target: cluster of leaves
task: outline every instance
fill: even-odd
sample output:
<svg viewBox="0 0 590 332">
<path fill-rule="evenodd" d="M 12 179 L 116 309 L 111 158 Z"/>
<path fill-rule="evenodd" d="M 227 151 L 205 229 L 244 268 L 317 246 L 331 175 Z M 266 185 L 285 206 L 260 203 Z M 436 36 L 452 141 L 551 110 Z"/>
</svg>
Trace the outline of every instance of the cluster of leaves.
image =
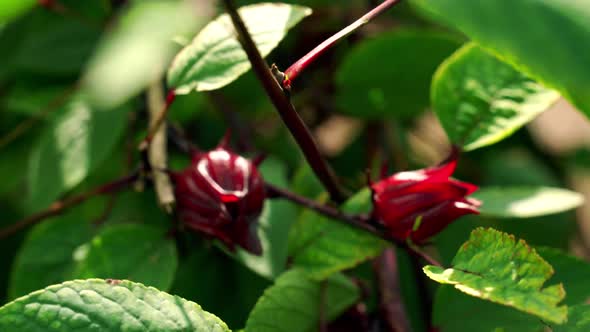
<svg viewBox="0 0 590 332">
<path fill-rule="evenodd" d="M 480 216 L 460 219 L 436 238 L 433 248 L 449 268 L 425 266 L 425 275 L 442 284 L 435 292 L 430 323 L 422 304 L 429 302 L 410 259 L 404 252 L 397 252 L 403 300 L 414 331 L 426 330 L 431 324 L 445 331 L 541 331 L 549 326 L 556 331 L 586 331 L 590 325 L 588 305 L 590 265 L 565 253 L 575 230 L 575 216 L 567 211 L 582 205 L 582 196 L 563 188 L 575 159 L 548 155 L 521 128 L 563 97 L 590 117 L 590 66 L 581 54 L 590 54 L 590 7 L 585 1 L 499 0 L 486 2 L 453 0 L 413 0 L 393 9 L 371 28 L 362 31 L 314 63 L 294 86 L 293 101 L 314 130 L 345 114 L 369 129 L 354 134 L 330 161 L 349 187 L 359 191 L 340 207 L 346 213 L 365 213 L 371 210 L 369 192 L 364 188 L 363 171 L 373 165 L 364 159 L 375 140 L 370 129 L 383 124 L 381 140 L 407 165 L 420 166 L 419 146 L 411 141 L 426 109 L 432 108 L 451 142 L 469 152 L 462 157 L 461 178 L 483 185 L 474 196 L 484 202 Z M 149 1 L 59 0 L 58 6 L 38 7 L 36 1 L 8 0 L 0 4 L 0 87 L 2 109 L 0 168 L 5 176 L 0 188 L 3 226 L 46 207 L 64 195 L 83 191 L 127 173 L 138 157 L 133 148 L 147 123 L 143 90 L 163 77 L 178 97 L 171 110 L 169 121 L 184 129 L 189 138 L 204 148 L 213 146 L 230 123 L 237 123 L 240 142 L 272 155 L 260 168 L 266 181 L 323 202 L 325 195 L 255 80 L 228 16 L 208 1 Z M 313 331 L 321 321 L 333 321 L 361 300 L 375 313 L 380 291 L 369 262 L 392 244 L 285 201 L 268 200 L 259 221 L 259 235 L 265 253 L 261 256 L 228 252 L 192 234 L 169 234 L 172 218 L 159 209 L 150 187 L 140 192 L 126 192 L 89 201 L 0 243 L 3 252 L 0 284 L 0 331 L 67 331 L 82 330 L 131 331 L 229 331 L 228 325 L 248 331 Z M 284 67 L 342 26 L 349 11 L 361 14 L 368 9 L 364 3 L 309 0 L 297 5 L 240 0 L 240 12 L 261 53 Z M 171 169 L 186 166 L 187 156 L 171 149 Z M 358 283 L 367 285 L 369 295 L 362 297 Z"/>
</svg>

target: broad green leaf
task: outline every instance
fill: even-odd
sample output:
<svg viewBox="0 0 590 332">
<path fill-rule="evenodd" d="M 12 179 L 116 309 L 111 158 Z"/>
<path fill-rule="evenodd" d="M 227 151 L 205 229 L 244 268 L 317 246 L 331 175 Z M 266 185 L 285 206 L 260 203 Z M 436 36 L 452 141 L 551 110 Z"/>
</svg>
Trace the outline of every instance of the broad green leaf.
<svg viewBox="0 0 590 332">
<path fill-rule="evenodd" d="M 437 19 L 461 31 L 484 47 L 493 51 L 504 59 L 532 77 L 557 90 L 587 115 L 590 115 L 590 78 L 587 74 L 590 70 L 590 63 L 585 55 L 590 54 L 590 43 L 584 42 L 590 39 L 590 7 L 587 1 L 581 0 L 558 1 L 550 0 L 505 0 L 483 1 L 445 0 L 416 0 L 413 2 Z"/>
<path fill-rule="evenodd" d="M 250 315 L 246 324 L 245 332 L 283 332 L 294 331 L 309 332 L 314 331 L 319 322 L 321 312 L 325 312 L 325 316 L 328 320 L 332 320 L 358 300 L 360 295 L 357 287 L 349 280 L 341 274 L 336 274 L 324 281 L 315 281 L 309 278 L 304 271 L 294 269 L 285 273 L 278 278 L 273 286 L 267 289 L 257 303 Z"/>
<path fill-rule="evenodd" d="M 209 311 L 214 313 L 231 327 L 244 327 L 251 310 L 267 288 L 271 286 L 269 280 L 262 277 L 222 252 L 216 248 L 203 243 L 203 245 L 191 246 L 190 253 L 180 261 L 174 284 L 170 293 L 176 294 L 182 297 L 198 303 Z M 202 288 L 198 285 L 207 285 Z"/>
<path fill-rule="evenodd" d="M 27 11 L 36 5 L 38 1 L 36 0 L 3 0 L 0 4 L 0 24 L 4 24 L 13 19 L 19 16 Z"/>
<path fill-rule="evenodd" d="M 469 240 L 463 244 L 453 260 L 452 267 L 447 269 L 434 266 L 427 266 L 423 269 L 426 275 L 435 281 L 444 284 L 450 284 L 459 290 L 469 295 L 511 307 L 538 316 L 544 320 L 559 324 L 563 323 L 567 318 L 567 306 L 558 304 L 565 298 L 565 292 L 562 284 L 543 287 L 545 282 L 553 275 L 554 270 L 534 249 L 530 247 L 522 240 L 517 241 L 513 236 L 491 229 L 478 228 L 472 232 Z"/>
<path fill-rule="evenodd" d="M 175 242 L 165 234 L 161 229 L 138 224 L 124 224 L 107 228 L 92 239 L 85 247 L 80 249 L 80 255 L 79 264 L 74 275 L 76 279 L 99 278 L 125 279 L 137 282 L 163 290 L 168 290 L 172 284 L 178 263 Z"/>
<path fill-rule="evenodd" d="M 43 332 L 50 331 L 71 332 L 78 331 L 141 332 L 147 331 L 160 332 L 184 331 L 203 332 L 217 332 L 230 331 L 225 323 L 215 316 L 205 311 L 197 304 L 138 283 L 121 280 L 88 279 L 71 281 L 51 286 L 15 300 L 0 308 L 0 329 L 4 332 Z"/>
<path fill-rule="evenodd" d="M 198 8 L 193 8 L 193 3 L 174 1 L 134 1 L 123 15 L 115 28 L 109 32 L 101 42 L 84 76 L 84 87 L 94 103 L 102 107 L 109 108 L 115 107 L 136 95 L 149 84 L 160 77 L 163 73 L 167 64 L 174 55 L 177 49 L 172 40 L 177 35 L 195 30 L 197 26 L 204 18 L 196 16 L 192 13 L 206 12 L 207 3 L 197 3 Z"/>
<path fill-rule="evenodd" d="M 577 305 L 569 308 L 568 320 L 567 323 L 561 326 L 553 326 L 552 332 L 586 332 L 590 330 L 590 304 L 583 304 L 581 305 Z"/>
<path fill-rule="evenodd" d="M 583 204 L 584 199 L 581 194 L 565 189 L 546 187 L 523 187 L 517 186 L 513 187 L 482 187 L 472 196 L 484 203 L 480 208 L 481 214 L 486 216 L 526 218 L 551 214 L 562 212 L 576 208 Z"/>
<path fill-rule="evenodd" d="M 568 254 L 560 250 L 548 247 L 537 247 L 536 249 L 541 256 L 553 267 L 555 273 L 549 281 L 551 284 L 562 283 L 566 291 L 566 297 L 564 301 L 568 306 L 581 304 L 586 302 L 590 297 L 590 283 L 587 282 L 590 280 L 590 263 L 579 258 Z"/>
<path fill-rule="evenodd" d="M 380 34 L 373 38 L 362 42 L 346 55 L 337 73 L 337 102 L 341 110 L 348 114 L 364 118 L 381 118 L 385 116 L 392 116 L 400 118 L 408 118 L 416 116 L 428 107 L 429 88 L 432 76 L 439 64 L 453 52 L 460 45 L 460 41 L 446 34 L 438 32 L 414 30 L 396 30 L 388 33 Z"/>
<path fill-rule="evenodd" d="M 30 292 L 57 283 L 72 279 L 76 261 L 76 249 L 91 239 L 95 232 L 91 219 L 78 212 L 74 211 L 45 221 L 32 229 L 19 250 L 15 261 L 12 267 L 8 295 L 10 299 L 25 295 Z"/>
<path fill-rule="evenodd" d="M 296 220 L 297 215 L 297 211 L 293 203 L 287 201 L 275 199 L 276 200 L 267 200 L 258 221 L 258 234 L 263 250 L 262 256 L 253 255 L 242 249 L 238 249 L 237 256 L 245 265 L 260 275 L 270 279 L 273 279 L 281 274 L 286 267 L 288 252 L 288 235 L 291 224 Z M 261 173 L 266 181 L 280 187 L 286 187 L 287 184 L 285 167 L 275 159 L 268 159 L 263 162 L 260 168 Z"/>
<path fill-rule="evenodd" d="M 220 88 L 230 83 L 250 69 L 250 64 L 246 55 L 236 38 L 232 23 L 228 15 L 223 14 L 209 24 L 175 57 L 168 71 L 168 84 L 175 89 L 176 94 L 186 94 L 193 90 L 206 91 Z M 311 13 L 311 9 L 301 6 L 276 3 L 263 3 L 242 7 L 238 10 L 251 35 L 263 56 L 268 55 L 284 37 L 289 29 Z"/>
<path fill-rule="evenodd" d="M 434 298 L 433 311 L 433 325 L 439 328 L 441 332 L 540 332 L 544 330 L 545 325 L 541 319 L 509 307 L 469 296 L 461 292 L 455 291 L 452 286 L 446 285 L 441 285 L 437 291 Z"/>
<path fill-rule="evenodd" d="M 437 71 L 432 83 L 431 96 L 433 107 L 440 121 L 451 141 L 467 150 L 471 150 L 495 143 L 508 136 L 554 104 L 560 97 L 557 92 L 544 87 L 474 44 L 470 43 L 460 49 L 442 64 Z"/>
<path fill-rule="evenodd" d="M 104 111 L 92 109 L 85 98 L 81 96 L 75 96 L 66 104 L 61 112 L 47 128 L 36 146 L 29 163 L 29 185 L 30 195 L 29 206 L 34 209 L 44 208 L 52 202 L 62 193 L 74 187 L 87 177 L 89 173 L 103 162 L 115 146 L 126 126 L 127 108 L 119 108 L 108 111 Z"/>
<path fill-rule="evenodd" d="M 299 267 L 315 279 L 324 279 L 332 274 L 355 266 L 370 258 L 377 256 L 388 246 L 387 242 L 366 232 L 316 214 L 307 209 L 301 216 L 293 232 L 290 245 L 290 250 L 295 266 Z M 346 213 L 367 213 L 370 206 L 370 190 L 363 190 L 348 200 L 342 207 L 342 211 Z"/>
</svg>

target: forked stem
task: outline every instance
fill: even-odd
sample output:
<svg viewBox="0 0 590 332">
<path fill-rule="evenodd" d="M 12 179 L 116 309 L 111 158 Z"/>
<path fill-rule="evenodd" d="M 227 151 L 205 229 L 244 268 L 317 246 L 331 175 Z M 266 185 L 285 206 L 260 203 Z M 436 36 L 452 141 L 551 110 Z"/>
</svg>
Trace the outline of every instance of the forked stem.
<svg viewBox="0 0 590 332">
<path fill-rule="evenodd" d="M 363 16 L 348 26 L 338 32 L 323 42 L 293 64 L 284 72 L 285 78 L 282 84 L 285 87 L 289 88 L 292 81 L 311 63 L 340 40 L 366 24 L 385 11 L 402 1 L 400 0 L 386 0 Z"/>
<path fill-rule="evenodd" d="M 224 0 L 224 3 L 231 18 L 239 40 L 251 63 L 255 74 L 275 107 L 284 123 L 287 127 L 302 151 L 306 159 L 310 166 L 330 195 L 331 199 L 337 202 L 343 202 L 347 196 L 341 187 L 333 171 L 322 156 L 317 145 L 308 128 L 298 114 L 283 90 L 279 82 L 275 79 L 253 40 L 239 14 L 232 0 Z"/>
</svg>

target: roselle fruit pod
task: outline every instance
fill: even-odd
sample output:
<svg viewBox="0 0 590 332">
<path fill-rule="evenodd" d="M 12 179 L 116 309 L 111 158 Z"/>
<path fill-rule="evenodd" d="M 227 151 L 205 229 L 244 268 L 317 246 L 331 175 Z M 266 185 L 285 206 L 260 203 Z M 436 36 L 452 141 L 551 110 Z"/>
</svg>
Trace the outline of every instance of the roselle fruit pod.
<svg viewBox="0 0 590 332">
<path fill-rule="evenodd" d="M 405 240 L 410 239 L 414 242 L 419 244 L 438 233 L 456 219 L 467 214 L 478 214 L 479 201 L 467 197 L 479 188 L 472 184 L 458 181 L 450 178 L 456 168 L 458 154 L 454 151 L 446 162 L 438 166 L 424 169 L 396 173 L 371 185 L 373 205 L 372 218 L 387 230 L 391 237 L 398 240 Z"/>
<path fill-rule="evenodd" d="M 265 198 L 264 182 L 254 163 L 228 149 L 224 140 L 215 150 L 207 152 L 198 152 L 194 154 L 190 166 L 181 172 L 171 174 L 174 183 L 178 215 L 182 223 L 188 228 L 210 237 L 218 239 L 234 252 L 236 244 L 253 254 L 260 255 L 263 251 L 257 235 L 257 220 L 262 211 Z"/>
</svg>

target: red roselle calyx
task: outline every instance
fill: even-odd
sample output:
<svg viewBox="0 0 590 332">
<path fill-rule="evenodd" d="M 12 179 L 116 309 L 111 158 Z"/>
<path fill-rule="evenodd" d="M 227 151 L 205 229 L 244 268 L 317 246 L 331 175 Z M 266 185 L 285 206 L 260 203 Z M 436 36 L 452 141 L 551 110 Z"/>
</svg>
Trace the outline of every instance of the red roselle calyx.
<svg viewBox="0 0 590 332">
<path fill-rule="evenodd" d="M 391 237 L 398 240 L 405 240 L 409 239 L 415 243 L 419 244 L 441 231 L 454 220 L 466 214 L 479 214 L 477 208 L 481 203 L 474 199 L 466 197 L 478 189 L 475 185 L 455 180 L 450 178 L 456 167 L 458 154 L 455 150 L 446 162 L 438 166 L 419 170 L 396 173 L 371 185 L 373 204 L 374 208 L 372 214 L 373 219 L 386 229 Z"/>
<path fill-rule="evenodd" d="M 227 148 L 225 138 L 214 150 L 207 152 L 196 152 L 193 156 L 191 164 L 188 168 L 178 173 L 172 172 L 171 176 L 175 184 L 175 192 L 179 217 L 185 226 L 211 237 L 221 240 L 232 252 L 237 245 L 254 254 L 259 255 L 263 252 L 257 234 L 257 220 L 263 208 L 265 197 L 264 182 L 254 162 L 236 154 Z"/>
</svg>

